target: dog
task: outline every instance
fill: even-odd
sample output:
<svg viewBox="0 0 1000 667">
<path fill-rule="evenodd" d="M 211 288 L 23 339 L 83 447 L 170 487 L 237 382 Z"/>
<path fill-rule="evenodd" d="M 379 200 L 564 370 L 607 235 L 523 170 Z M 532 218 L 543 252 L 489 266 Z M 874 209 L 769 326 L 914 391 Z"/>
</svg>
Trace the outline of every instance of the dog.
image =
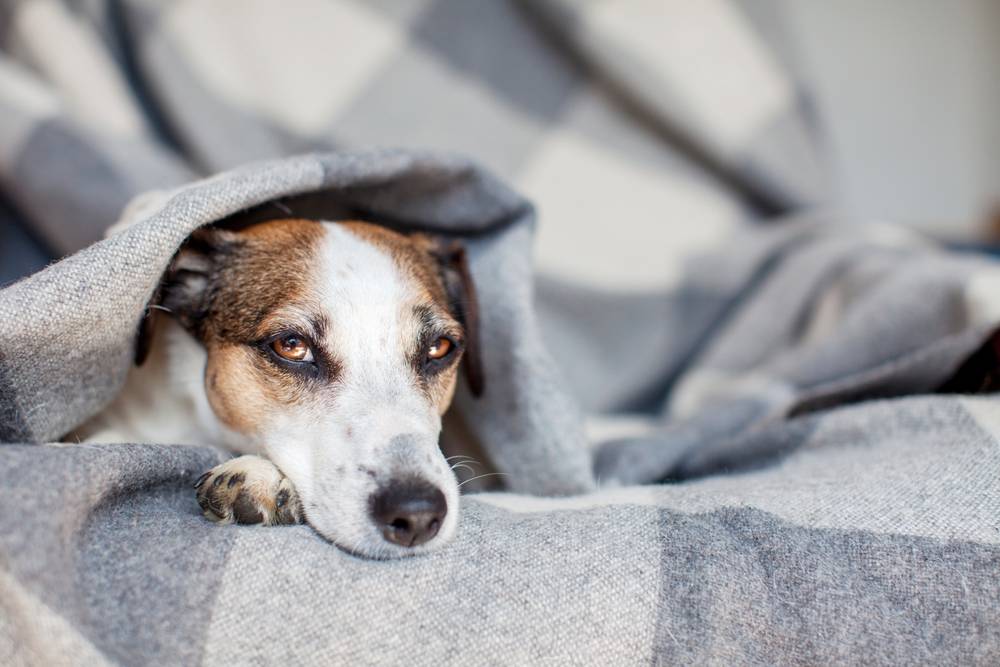
<svg viewBox="0 0 1000 667">
<path fill-rule="evenodd" d="M 206 472 L 196 483 L 198 500 L 207 518 L 221 523 L 290 524 L 305 522 L 339 547 L 363 557 L 390 558 L 426 553 L 447 543 L 456 532 L 460 484 L 439 446 L 442 418 L 453 398 L 461 364 L 473 395 L 482 392 L 475 293 L 462 246 L 421 233 L 407 235 L 362 221 L 329 222 L 303 219 L 275 219 L 234 228 L 200 228 L 176 254 L 142 324 L 134 366 L 117 400 L 75 434 L 87 442 L 151 442 L 217 446 L 240 455 Z"/>
</svg>

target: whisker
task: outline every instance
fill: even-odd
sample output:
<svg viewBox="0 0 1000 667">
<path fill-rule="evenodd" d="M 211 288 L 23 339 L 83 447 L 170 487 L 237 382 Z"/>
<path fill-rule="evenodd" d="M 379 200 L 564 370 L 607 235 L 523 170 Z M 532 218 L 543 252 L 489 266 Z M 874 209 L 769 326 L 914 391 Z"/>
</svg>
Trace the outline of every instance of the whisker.
<svg viewBox="0 0 1000 667">
<path fill-rule="evenodd" d="M 452 455 L 454 456 L 445 457 L 445 461 L 450 461 L 453 459 L 457 459 L 461 458 L 477 462 L 473 457 L 465 455 Z"/>
<path fill-rule="evenodd" d="M 485 477 L 492 476 L 508 476 L 507 473 L 497 472 L 491 473 L 486 473 L 473 477 L 458 484 L 459 488 L 464 485 L 468 483 Z"/>
<path fill-rule="evenodd" d="M 464 468 L 474 475 L 475 475 L 476 471 L 473 467 L 465 463 L 458 463 L 450 467 L 452 471 L 456 470 L 458 468 Z"/>
</svg>

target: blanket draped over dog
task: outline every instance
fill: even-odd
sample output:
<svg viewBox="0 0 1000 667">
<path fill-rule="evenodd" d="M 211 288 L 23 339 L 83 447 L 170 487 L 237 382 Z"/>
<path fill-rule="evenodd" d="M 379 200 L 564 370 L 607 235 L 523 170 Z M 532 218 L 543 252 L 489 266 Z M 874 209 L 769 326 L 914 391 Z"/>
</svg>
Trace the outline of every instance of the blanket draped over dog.
<svg viewBox="0 0 1000 667">
<path fill-rule="evenodd" d="M 129 213 L 133 224 L 0 292 L 0 665 L 115 664 L 996 664 L 1000 656 L 1000 400 L 991 394 L 1000 365 L 1000 263 L 982 256 L 952 252 L 892 227 L 850 228 L 815 218 L 749 230 L 714 253 L 691 259 L 678 283 L 665 294 L 611 295 L 548 280 L 533 283 L 529 254 L 535 216 L 530 204 L 485 171 L 451 154 L 342 150 L 256 163 L 250 158 L 302 152 L 287 124 L 251 121 L 244 108 L 268 118 L 295 104 L 265 85 L 203 87 L 183 64 L 200 53 L 208 81 L 237 68 L 199 48 L 197 3 L 7 3 L 0 11 L 0 61 L 0 184 L 44 236 L 77 248 L 117 218 L 123 203 L 142 189 L 169 188 L 140 199 Z M 172 254 L 195 228 L 248 210 L 263 215 L 350 216 L 457 236 L 467 245 L 479 293 L 487 391 L 477 400 L 461 384 L 453 408 L 501 470 L 510 491 L 466 496 L 455 542 L 430 556 L 394 561 L 361 560 L 332 546 L 307 527 L 216 526 L 201 516 L 190 484 L 224 456 L 211 448 L 154 445 L 52 444 L 111 400 L 130 368 L 138 324 Z M 414 21 L 414 38 L 401 47 L 452 59 L 465 71 L 497 72 L 504 104 L 534 106 L 523 115 L 481 110 L 474 93 L 455 94 L 422 52 L 404 62 L 425 79 L 427 123 L 447 103 L 500 130 L 486 137 L 476 123 L 419 136 L 435 146 L 468 131 L 506 158 L 539 139 L 535 123 L 557 117 L 582 83 L 545 59 L 536 36 L 517 35 L 505 3 L 476 3 L 490 17 L 486 58 L 470 60 L 438 5 L 461 11 L 473 3 L 429 2 L 426 22 L 391 3 L 370 3 L 383 21 Z M 712 134 L 712 117 L 696 112 L 679 124 L 720 164 L 786 202 L 808 200 L 812 173 L 793 109 L 771 104 L 777 115 L 749 133 Z M 355 107 L 341 90 L 339 129 L 368 144 L 400 124 L 380 86 L 399 70 L 387 68 Z M 627 39 L 579 19 L 567 41 L 586 54 L 611 53 L 604 74 L 659 71 L 634 67 Z M 694 98 L 683 71 L 668 71 L 665 94 L 656 77 L 628 78 L 622 87 L 669 114 Z M 504 76 L 503 58 L 526 60 L 525 90 Z M 101 70 L 93 88 L 72 74 L 81 62 Z M 307 131 L 319 106 L 303 104 L 293 130 Z M 598 105 L 565 123 L 602 123 Z M 552 0 L 549 15 L 592 11 Z M 252 46 L 278 59 L 278 46 L 263 38 Z M 27 39 L 37 26 L 53 27 L 48 39 Z M 791 146 L 800 163 L 776 154 L 775 146 Z M 67 43 L 68 65 L 47 45 Z M 195 174 L 243 165 L 200 182 Z M 602 418 L 585 437 L 585 414 Z"/>
<path fill-rule="evenodd" d="M 827 662 L 840 660 L 986 662 L 997 656 L 1000 603 L 1000 413 L 996 398 L 939 394 L 940 389 L 978 390 L 996 366 L 990 335 L 999 324 L 1000 267 L 985 259 L 952 254 L 890 229 L 849 235 L 819 223 L 792 224 L 738 239 L 718 256 L 696 260 L 678 290 L 656 298 L 606 298 L 551 283 L 541 288 L 547 331 L 578 401 L 607 412 L 643 402 L 668 383 L 670 399 L 643 435 L 606 443 L 596 452 L 596 475 L 609 488 L 587 495 L 550 499 L 503 493 L 467 497 L 456 542 L 437 554 L 399 562 L 366 562 L 335 549 L 308 528 L 216 527 L 200 516 L 189 484 L 221 456 L 211 449 L 159 445 L 5 445 L 0 451 L 1 656 L 5 662 L 75 659 L 139 662 L 442 660 L 522 662 L 547 658 L 615 664 L 651 655 L 687 663 L 725 655 L 733 660 Z M 294 213 L 303 201 L 394 225 L 451 232 L 464 237 L 480 294 L 487 393 L 476 400 L 461 386 L 455 406 L 517 492 L 548 495 L 587 491 L 593 482 L 580 412 L 562 385 L 533 319 L 528 250 L 533 211 L 492 177 L 457 158 L 383 151 L 309 156 L 248 166 L 142 202 L 134 225 L 0 292 L 0 403 L 5 443 L 52 442 L 112 399 L 129 367 L 137 324 L 171 255 L 194 227 L 267 202 Z"/>
</svg>

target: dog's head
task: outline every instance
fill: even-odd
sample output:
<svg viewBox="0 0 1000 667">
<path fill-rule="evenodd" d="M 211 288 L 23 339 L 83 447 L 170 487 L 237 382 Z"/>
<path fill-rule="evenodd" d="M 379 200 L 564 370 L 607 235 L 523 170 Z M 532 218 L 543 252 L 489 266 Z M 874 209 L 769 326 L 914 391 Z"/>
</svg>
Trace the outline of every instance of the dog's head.
<svg viewBox="0 0 1000 667">
<path fill-rule="evenodd" d="M 457 525 L 458 483 L 438 446 L 441 418 L 451 402 L 463 356 L 470 388 L 476 393 L 482 388 L 477 346 L 475 298 L 461 246 L 418 234 L 407 236 L 364 222 L 327 223 L 302 220 L 280 220 L 257 224 L 238 231 L 208 228 L 197 232 L 176 257 L 162 287 L 160 301 L 206 348 L 204 389 L 215 417 L 232 437 L 231 446 L 265 454 L 297 487 L 308 521 L 320 533 L 350 551 L 374 557 L 392 557 L 428 550 L 449 540 Z"/>
</svg>

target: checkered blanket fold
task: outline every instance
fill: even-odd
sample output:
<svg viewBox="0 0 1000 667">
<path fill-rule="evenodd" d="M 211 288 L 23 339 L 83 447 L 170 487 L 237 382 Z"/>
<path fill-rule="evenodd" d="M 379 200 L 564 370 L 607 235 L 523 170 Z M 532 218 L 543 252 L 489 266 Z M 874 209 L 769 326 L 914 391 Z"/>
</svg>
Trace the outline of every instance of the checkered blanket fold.
<svg viewBox="0 0 1000 667">
<path fill-rule="evenodd" d="M 949 252 L 894 228 L 795 221 L 730 237 L 718 251 L 692 258 L 675 287 L 660 294 L 604 294 L 547 279 L 533 284 L 529 254 L 535 214 L 523 197 L 464 159 L 441 153 L 342 150 L 260 162 L 305 147 L 393 141 L 400 107 L 411 109 L 408 139 L 451 149 L 473 137 L 488 161 L 517 184 L 600 157 L 609 169 L 578 187 L 652 211 L 660 192 L 604 151 L 577 141 L 542 141 L 549 122 L 624 146 L 637 145 L 592 89 L 507 3 L 281 3 L 246 3 L 238 16 L 215 14 L 219 3 L 64 3 L 47 1 L 0 4 L 0 185 L 40 234 L 79 252 L 0 292 L 0 579 L 0 665 L 12 664 L 844 664 L 995 664 L 1000 658 L 1000 403 L 989 393 L 999 363 L 994 334 L 1000 324 L 1000 265 L 988 258 Z M 171 254 L 193 229 L 255 206 L 292 208 L 309 193 L 375 220 L 464 235 L 481 295 L 488 390 L 480 402 L 461 388 L 455 401 L 510 481 L 511 491 L 465 496 L 455 543 L 427 557 L 385 562 L 358 559 L 331 546 L 307 527 L 216 526 L 201 518 L 189 484 L 221 456 L 213 449 L 159 445 L 49 445 L 112 398 L 129 367 L 136 326 Z M 779 67 L 763 57 L 722 0 L 648 11 L 726 37 L 718 55 L 747 63 L 751 74 L 698 89 L 687 73 L 662 63 L 644 89 L 634 77 L 658 57 L 649 33 L 630 37 L 618 3 L 552 2 L 537 3 L 539 21 L 563 32 L 566 48 L 596 66 L 651 115 L 673 120 L 714 164 L 761 197 L 801 203 L 813 195 L 810 151 Z M 243 56 L 325 58 L 352 45 L 356 70 L 325 90 L 295 67 L 240 69 Z M 150 199 L 135 225 L 91 244 L 138 191 L 177 187 L 169 196 Z M 444 101 L 497 130 L 484 138 L 478 123 L 434 122 L 438 105 L 399 107 L 415 94 Z M 275 17 L 295 23 L 306 52 L 270 38 Z M 675 169 L 642 148 L 632 156 L 666 183 Z M 584 448 L 584 414 L 612 418 Z M 746 113 L 711 114 L 715 101 L 746 98 Z M 452 28 L 486 23 L 473 45 Z M 552 152 L 535 164 L 525 148 L 541 144 Z M 318 97 L 298 106 L 285 103 L 313 87 Z M 333 40 L 321 28 L 346 25 L 345 39 Z M 741 81 L 766 92 L 761 98 L 739 94 Z M 469 73 L 490 83 L 489 105 Z M 399 50 L 408 58 L 381 68 Z M 207 180 L 196 174 L 234 168 Z"/>
</svg>

